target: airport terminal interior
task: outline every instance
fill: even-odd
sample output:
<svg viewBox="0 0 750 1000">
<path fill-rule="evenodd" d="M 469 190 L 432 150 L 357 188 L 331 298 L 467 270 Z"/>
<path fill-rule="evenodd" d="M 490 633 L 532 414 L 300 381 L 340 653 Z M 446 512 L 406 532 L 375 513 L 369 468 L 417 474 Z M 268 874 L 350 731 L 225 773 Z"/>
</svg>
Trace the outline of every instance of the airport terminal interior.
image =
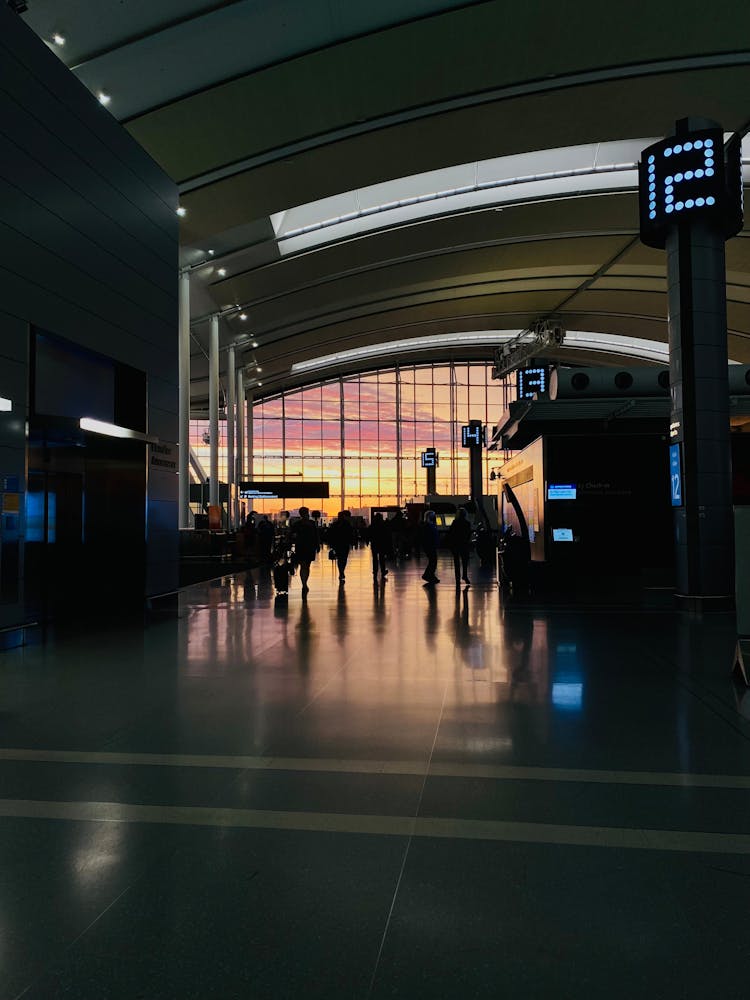
<svg viewBox="0 0 750 1000">
<path fill-rule="evenodd" d="M 742 214 L 750 176 L 750 6 L 731 0 L 716 18 L 694 0 L 675 5 L 530 4 L 515 10 L 498 0 L 0 0 L 0 1000 L 420 999 L 745 998 L 750 834 L 750 234 Z"/>
</svg>

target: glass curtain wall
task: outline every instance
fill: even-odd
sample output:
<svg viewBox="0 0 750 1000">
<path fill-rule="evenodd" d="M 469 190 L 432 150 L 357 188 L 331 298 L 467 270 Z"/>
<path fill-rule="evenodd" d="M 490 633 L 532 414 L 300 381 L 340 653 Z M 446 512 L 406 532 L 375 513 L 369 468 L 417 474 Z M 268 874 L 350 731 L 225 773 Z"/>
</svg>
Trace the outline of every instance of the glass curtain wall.
<svg viewBox="0 0 750 1000">
<path fill-rule="evenodd" d="M 398 505 L 423 497 L 426 491 L 426 472 L 421 466 L 421 452 L 433 446 L 440 456 L 436 479 L 438 494 L 469 494 L 469 451 L 461 447 L 461 427 L 474 418 L 493 428 L 508 403 L 515 380 L 492 380 L 492 366 L 485 363 L 454 363 L 416 366 L 402 366 L 314 384 L 259 401 L 254 405 L 254 480 L 297 479 L 329 482 L 329 500 L 309 500 L 307 504 L 332 517 L 341 508 L 368 514 L 371 506 Z M 191 445 L 205 469 L 209 468 L 208 421 L 191 421 Z M 254 509 L 268 513 L 299 507 L 306 499 L 257 501 Z M 491 469 L 500 465 L 500 456 L 484 453 L 486 487 Z M 222 423 L 220 447 L 220 476 L 226 478 L 225 430 Z"/>
</svg>

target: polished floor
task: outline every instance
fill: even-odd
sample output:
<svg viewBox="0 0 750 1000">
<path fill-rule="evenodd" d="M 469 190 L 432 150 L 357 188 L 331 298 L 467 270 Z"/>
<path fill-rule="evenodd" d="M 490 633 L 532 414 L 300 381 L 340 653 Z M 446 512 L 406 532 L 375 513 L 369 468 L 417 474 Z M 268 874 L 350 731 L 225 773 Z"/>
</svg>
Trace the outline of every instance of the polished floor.
<svg viewBox="0 0 750 1000">
<path fill-rule="evenodd" d="M 107 626 L 0 654 L 0 1000 L 203 1000 L 207 998 L 632 998 L 747 998 L 747 916 L 750 903 L 750 724 L 747 701 L 730 676 L 733 634 L 726 619 L 686 620 L 666 613 L 502 607 L 496 586 L 472 567 L 473 585 L 455 591 L 447 559 L 439 565 L 440 585 L 426 589 L 410 562 L 373 588 L 367 552 L 353 553 L 343 589 L 327 559 L 314 566 L 305 603 L 295 579 L 287 605 L 274 603 L 269 577 L 232 577 L 192 587 L 181 595 L 179 617 L 137 627 Z"/>
</svg>

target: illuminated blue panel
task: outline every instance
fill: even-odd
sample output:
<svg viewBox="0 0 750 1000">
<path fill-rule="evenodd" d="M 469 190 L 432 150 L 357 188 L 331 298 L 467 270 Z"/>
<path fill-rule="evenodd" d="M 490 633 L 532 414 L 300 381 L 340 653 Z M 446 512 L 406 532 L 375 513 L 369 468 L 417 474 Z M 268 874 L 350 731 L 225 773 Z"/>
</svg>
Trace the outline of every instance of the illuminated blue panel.
<svg viewBox="0 0 750 1000">
<path fill-rule="evenodd" d="M 554 681 L 552 687 L 552 703 L 557 708 L 577 711 L 581 709 L 583 704 L 583 684 L 579 682 L 571 683 Z"/>
<path fill-rule="evenodd" d="M 575 484 L 548 484 L 548 500 L 569 500 L 576 499 L 577 495 L 577 489 Z"/>
<path fill-rule="evenodd" d="M 573 529 L 571 528 L 553 528 L 552 533 L 553 541 L 558 542 L 574 542 Z"/>
<path fill-rule="evenodd" d="M 682 483 L 681 466 L 680 445 L 677 443 L 669 446 L 670 456 L 670 473 L 671 495 L 671 503 L 673 507 L 679 507 L 683 505 L 682 492 Z"/>
<path fill-rule="evenodd" d="M 435 468 L 438 464 L 438 455 L 436 449 L 430 448 L 421 453 L 421 464 L 422 468 Z"/>
</svg>

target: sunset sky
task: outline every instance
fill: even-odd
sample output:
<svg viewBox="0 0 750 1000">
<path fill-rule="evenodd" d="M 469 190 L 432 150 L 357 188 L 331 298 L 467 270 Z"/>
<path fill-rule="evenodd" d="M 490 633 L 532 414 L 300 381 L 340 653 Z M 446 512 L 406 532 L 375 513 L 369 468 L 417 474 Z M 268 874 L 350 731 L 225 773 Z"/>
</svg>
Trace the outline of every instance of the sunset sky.
<svg viewBox="0 0 750 1000">
<path fill-rule="evenodd" d="M 436 479 L 439 494 L 469 492 L 468 452 L 460 444 L 461 426 L 474 418 L 494 427 L 504 407 L 504 383 L 491 380 L 491 364 L 466 364 L 400 367 L 398 374 L 392 369 L 316 385 L 257 403 L 254 408 L 254 478 L 300 478 L 330 482 L 330 500 L 309 502 L 333 516 L 343 505 L 354 511 L 375 505 L 401 503 L 425 495 L 425 470 L 421 469 L 420 456 L 424 448 L 435 447 L 441 456 Z M 209 449 L 201 437 L 208 428 L 208 421 L 191 421 L 191 443 L 204 467 L 208 471 Z M 255 504 L 255 509 L 270 512 L 299 506 L 305 500 L 267 502 Z M 226 478 L 225 428 L 222 421 L 220 452 L 220 476 Z M 500 455 L 485 456 L 486 475 L 499 463 Z M 342 453 L 345 488 L 342 495 Z M 343 451 L 342 446 L 342 403 L 343 407 Z"/>
</svg>

